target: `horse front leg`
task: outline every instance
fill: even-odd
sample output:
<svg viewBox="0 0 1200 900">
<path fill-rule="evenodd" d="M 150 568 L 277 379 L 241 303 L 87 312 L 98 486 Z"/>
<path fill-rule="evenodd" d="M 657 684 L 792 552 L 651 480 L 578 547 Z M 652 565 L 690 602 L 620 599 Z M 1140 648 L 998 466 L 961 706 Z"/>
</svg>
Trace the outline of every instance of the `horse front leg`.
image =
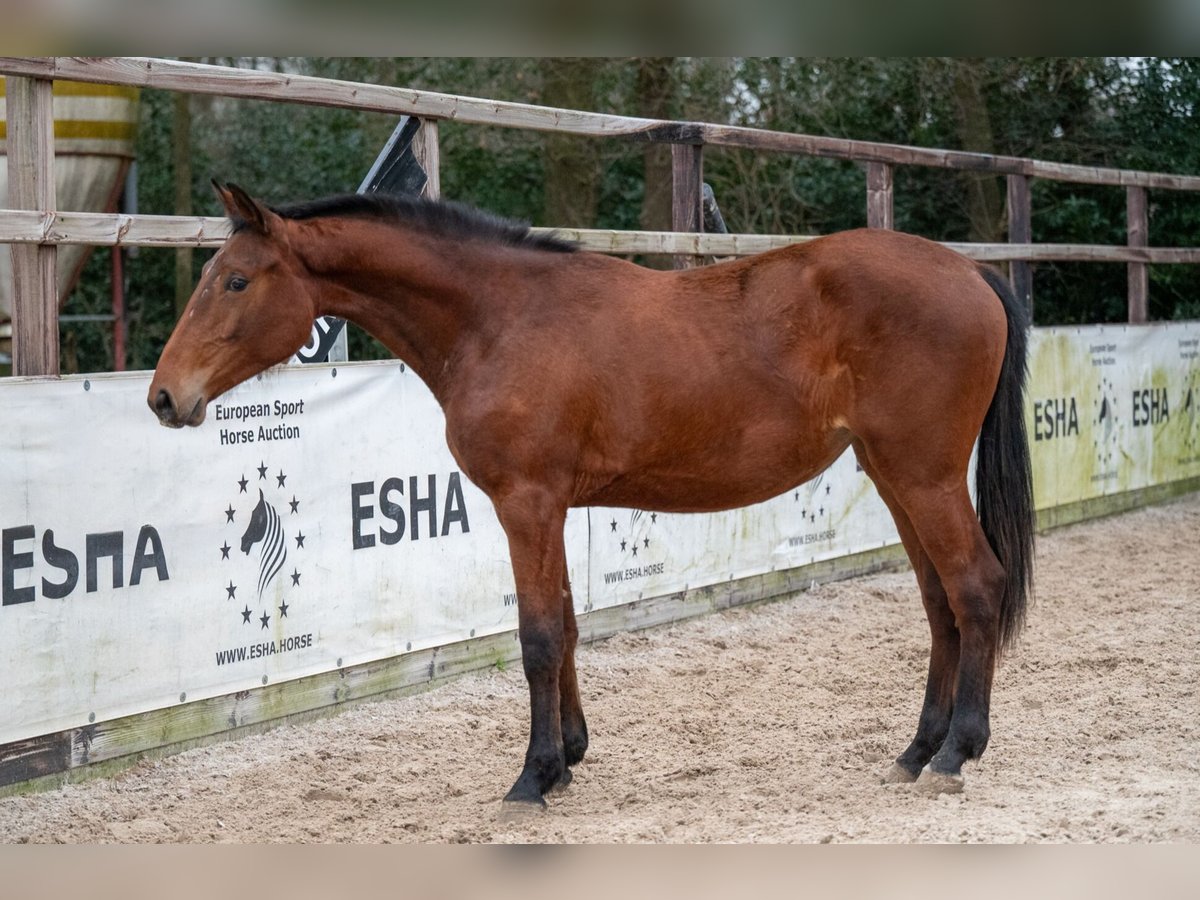
<svg viewBox="0 0 1200 900">
<path fill-rule="evenodd" d="M 544 794 L 564 779 L 567 769 L 561 721 L 563 660 L 566 647 L 563 586 L 566 579 L 564 537 L 566 507 L 544 490 L 530 488 L 511 492 L 495 505 L 508 538 L 517 592 L 519 628 L 523 666 L 530 693 L 530 738 L 522 772 L 504 799 L 505 808 L 545 808 Z M 572 666 L 567 677 L 574 676 Z"/>
</svg>

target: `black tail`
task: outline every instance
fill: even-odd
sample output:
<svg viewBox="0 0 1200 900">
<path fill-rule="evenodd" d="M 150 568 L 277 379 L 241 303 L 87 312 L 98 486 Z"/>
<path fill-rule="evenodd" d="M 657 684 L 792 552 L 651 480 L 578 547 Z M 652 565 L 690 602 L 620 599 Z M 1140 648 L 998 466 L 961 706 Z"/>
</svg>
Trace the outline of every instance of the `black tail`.
<svg viewBox="0 0 1200 900">
<path fill-rule="evenodd" d="M 1005 650 L 1021 631 L 1032 586 L 1033 548 L 1035 521 L 1029 448 L 1026 432 L 1024 402 L 1028 320 L 1027 312 L 1014 295 L 1008 282 L 995 270 L 981 266 L 980 273 L 1003 303 L 1008 323 L 1008 339 L 997 388 L 985 418 L 979 439 L 976 472 L 976 498 L 980 522 L 991 546 L 1007 574 L 1000 615 L 999 650 Z"/>
</svg>

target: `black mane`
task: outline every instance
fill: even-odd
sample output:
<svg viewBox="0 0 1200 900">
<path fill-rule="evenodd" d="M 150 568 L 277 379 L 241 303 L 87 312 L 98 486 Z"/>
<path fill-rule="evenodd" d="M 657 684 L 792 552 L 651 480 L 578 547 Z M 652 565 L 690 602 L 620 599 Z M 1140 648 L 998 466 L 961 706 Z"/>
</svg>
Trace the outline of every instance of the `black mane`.
<svg viewBox="0 0 1200 900">
<path fill-rule="evenodd" d="M 554 252 L 573 252 L 578 249 L 574 243 L 551 236 L 532 233 L 528 226 L 457 202 L 410 198 L 386 193 L 337 195 L 312 201 L 271 207 L 273 211 L 285 219 L 300 220 L 329 217 L 355 217 L 410 225 L 419 230 L 451 238 L 477 238 L 515 246 Z M 245 227 L 245 222 L 235 219 L 233 224 L 235 232 Z"/>
</svg>

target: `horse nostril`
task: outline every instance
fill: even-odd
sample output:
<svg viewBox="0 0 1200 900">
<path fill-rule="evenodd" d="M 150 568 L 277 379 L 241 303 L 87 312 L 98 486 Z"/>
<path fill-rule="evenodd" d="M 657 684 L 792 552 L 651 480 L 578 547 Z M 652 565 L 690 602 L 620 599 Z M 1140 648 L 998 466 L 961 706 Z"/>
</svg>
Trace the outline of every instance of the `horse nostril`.
<svg viewBox="0 0 1200 900">
<path fill-rule="evenodd" d="M 154 408 L 160 419 L 175 418 L 175 409 L 173 400 L 168 391 L 164 389 L 160 389 L 156 396 L 155 401 Z"/>
</svg>

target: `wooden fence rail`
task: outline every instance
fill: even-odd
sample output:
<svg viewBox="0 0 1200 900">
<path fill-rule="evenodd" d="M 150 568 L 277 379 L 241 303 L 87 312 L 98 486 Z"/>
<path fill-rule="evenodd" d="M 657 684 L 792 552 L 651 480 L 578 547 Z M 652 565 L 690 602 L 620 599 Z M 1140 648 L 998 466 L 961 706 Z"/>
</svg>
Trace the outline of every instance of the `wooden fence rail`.
<svg viewBox="0 0 1200 900">
<path fill-rule="evenodd" d="M 0 209 L 0 243 L 27 245 L 88 244 L 97 246 L 150 247 L 219 247 L 229 236 L 229 220 L 222 217 L 179 217 L 175 216 L 40 212 L 26 209 Z M 745 256 L 814 239 L 813 235 L 718 234 L 561 228 L 532 228 L 535 233 L 551 235 L 579 244 L 585 250 L 617 255 L 668 254 L 696 257 L 730 257 Z M 1075 244 L 989 243 L 943 242 L 945 246 L 981 262 L 1040 261 L 1068 261 L 1125 263 L 1131 265 L 1200 263 L 1200 248 L 1168 248 Z"/>
<path fill-rule="evenodd" d="M 57 294 L 53 263 L 56 243 L 173 247 L 216 246 L 225 239 L 225 220 L 158 216 L 108 216 L 56 211 L 53 194 L 53 148 L 48 89 L 53 78 L 416 116 L 423 121 L 419 150 L 436 197 L 438 181 L 438 120 L 673 145 L 673 233 L 555 229 L 587 249 L 616 254 L 674 254 L 678 266 L 695 265 L 698 257 L 744 255 L 803 240 L 806 236 L 702 235 L 703 147 L 714 146 L 817 156 L 864 163 L 867 222 L 870 227 L 892 228 L 894 166 L 911 165 L 990 173 L 1007 177 L 1009 242 L 1005 244 L 946 244 L 976 260 L 1009 263 L 1015 291 L 1031 306 L 1033 261 L 1113 262 L 1127 264 L 1129 321 L 1145 322 L 1148 310 L 1148 264 L 1200 263 L 1200 248 L 1152 248 L 1148 244 L 1148 189 L 1200 191 L 1200 176 L 1148 172 L 1066 164 L 1031 159 L 779 132 L 710 123 L 654 120 L 467 97 L 396 87 L 142 57 L 0 57 L 0 73 L 8 77 L 10 198 L 17 210 L 0 210 L 0 242 L 13 244 L 18 276 L 14 301 L 14 374 L 57 374 Z M 1029 185 L 1033 178 L 1127 188 L 1127 245 L 1033 244 Z"/>
<path fill-rule="evenodd" d="M 66 79 L 311 105 L 346 108 L 514 128 L 641 141 L 728 147 L 900 165 L 913 165 L 1027 176 L 1088 184 L 1200 191 L 1200 177 L 1077 165 L 1022 158 L 789 133 L 709 123 L 669 121 L 578 111 L 297 75 L 241 69 L 155 58 L 125 57 L 0 57 L 0 74 L 46 79 Z"/>
</svg>

